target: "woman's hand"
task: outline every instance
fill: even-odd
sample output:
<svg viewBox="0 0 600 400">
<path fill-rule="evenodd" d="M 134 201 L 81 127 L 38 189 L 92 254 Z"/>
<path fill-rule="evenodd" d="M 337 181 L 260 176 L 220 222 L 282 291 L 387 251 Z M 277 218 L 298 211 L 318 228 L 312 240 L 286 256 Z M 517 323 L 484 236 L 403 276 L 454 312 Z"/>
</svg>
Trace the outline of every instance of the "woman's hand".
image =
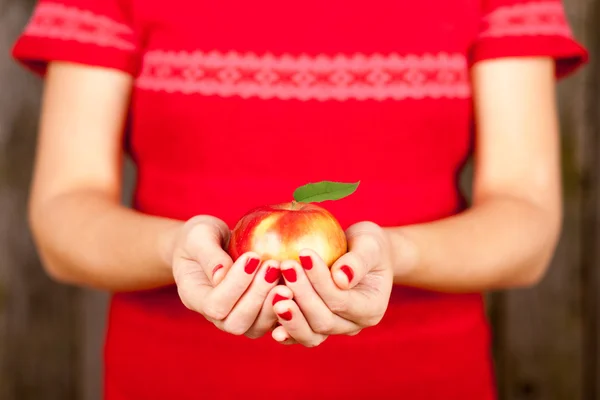
<svg viewBox="0 0 600 400">
<path fill-rule="evenodd" d="M 197 216 L 188 221 L 181 229 L 176 237 L 172 264 L 173 274 L 181 300 L 188 309 L 198 312 L 220 329 L 226 332 L 238 335 L 244 334 L 253 338 L 261 337 L 272 328 L 277 320 L 271 305 L 276 294 L 290 299 L 292 295 L 290 290 L 284 287 L 275 288 L 280 277 L 279 263 L 272 260 L 262 262 L 256 253 L 245 253 L 234 262 L 224 249 L 230 237 L 230 230 L 224 222 L 216 218 L 208 216 Z"/>
<path fill-rule="evenodd" d="M 349 247 L 349 251 L 335 262 L 330 271 L 318 255 L 311 250 L 303 250 L 300 255 L 302 267 L 296 261 L 285 261 L 281 263 L 281 270 L 287 285 L 293 293 L 295 300 L 282 300 L 276 303 L 273 308 L 279 319 L 280 326 L 273 331 L 272 335 L 275 340 L 287 344 L 298 343 L 310 347 L 319 345 L 330 335 L 354 335 L 364 328 L 373 326 L 379 323 L 387 308 L 393 283 L 393 276 L 391 262 L 391 250 L 388 238 L 381 227 L 369 222 L 361 222 L 350 227 L 346 232 Z"/>
</svg>

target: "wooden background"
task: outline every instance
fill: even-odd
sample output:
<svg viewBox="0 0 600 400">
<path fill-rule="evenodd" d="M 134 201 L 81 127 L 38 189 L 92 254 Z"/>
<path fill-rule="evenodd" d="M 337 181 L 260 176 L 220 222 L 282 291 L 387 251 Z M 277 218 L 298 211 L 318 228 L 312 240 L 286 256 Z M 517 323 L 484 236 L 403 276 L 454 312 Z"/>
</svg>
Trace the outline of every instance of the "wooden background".
<svg viewBox="0 0 600 400">
<path fill-rule="evenodd" d="M 0 345 L 0 400 L 95 400 L 101 397 L 101 347 L 107 298 L 104 294 L 57 285 L 49 280 L 42 271 L 26 226 L 26 202 L 33 158 L 40 93 L 40 81 L 17 67 L 8 56 L 9 49 L 29 17 L 34 0 L 0 0 Z M 546 280 L 534 289 L 490 294 L 489 310 L 494 329 L 498 380 L 502 399 L 529 400 L 600 400 L 600 295 L 600 75 L 600 66 L 594 56 L 591 63 L 576 76 L 562 82 L 559 88 L 562 119 L 565 209 L 563 237 Z M 565 0 L 565 5 L 577 37 L 596 55 L 600 54 L 600 0 Z M 129 190 L 133 179 L 133 171 L 129 167 L 126 173 Z M 470 174 L 467 168 L 464 181 L 467 188 Z"/>
</svg>

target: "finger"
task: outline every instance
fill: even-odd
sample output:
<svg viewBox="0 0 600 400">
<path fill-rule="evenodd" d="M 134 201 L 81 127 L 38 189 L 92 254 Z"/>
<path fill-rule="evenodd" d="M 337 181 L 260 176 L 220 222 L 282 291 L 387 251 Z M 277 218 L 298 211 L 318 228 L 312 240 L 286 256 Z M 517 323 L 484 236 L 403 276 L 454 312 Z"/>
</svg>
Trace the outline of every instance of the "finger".
<svg viewBox="0 0 600 400">
<path fill-rule="evenodd" d="M 302 250 L 300 253 L 300 259 L 305 270 L 305 272 L 317 293 L 331 312 L 348 321 L 354 323 L 357 327 L 362 328 L 360 322 L 365 315 L 377 314 L 380 306 L 379 297 L 376 293 L 372 293 L 367 290 L 360 290 L 361 286 L 353 288 L 353 290 L 341 289 L 334 283 L 331 273 L 327 266 L 317 254 L 310 250 Z M 365 284 L 364 287 L 381 287 L 384 273 L 383 271 L 369 274 L 362 278 Z M 374 282 L 370 280 L 377 280 L 380 282 Z"/>
<path fill-rule="evenodd" d="M 299 343 L 307 347 L 315 347 L 322 343 L 328 336 L 313 332 L 297 305 L 293 300 L 281 300 L 273 306 L 274 310 L 278 317 L 279 322 L 283 327 L 290 337 L 294 339 Z"/>
<path fill-rule="evenodd" d="M 224 249 L 230 237 L 230 230 L 224 222 L 215 218 L 204 216 L 199 216 L 195 224 L 191 225 L 187 233 L 186 240 L 184 244 L 184 251 L 192 259 L 198 262 L 213 285 L 216 286 L 222 280 L 234 262 Z"/>
<path fill-rule="evenodd" d="M 334 303 L 339 301 L 343 301 L 345 297 L 346 291 L 340 290 L 332 279 L 330 268 L 325 263 L 319 255 L 315 251 L 308 249 L 304 249 L 299 252 L 299 257 L 301 264 L 313 287 L 319 296 L 324 300 L 326 304 Z"/>
<path fill-rule="evenodd" d="M 247 291 L 243 294 L 230 313 L 224 321 L 224 330 L 232 334 L 241 335 L 247 332 L 250 327 L 252 326 L 260 312 L 271 289 L 277 285 L 280 276 L 279 261 L 269 260 L 262 263 Z M 274 318 L 273 324 L 277 320 Z"/>
<path fill-rule="evenodd" d="M 173 274 L 179 296 L 183 304 L 189 309 L 203 314 L 203 305 L 207 298 L 212 288 L 212 284 L 208 279 L 199 265 L 194 261 L 182 258 L 178 258 L 173 265 Z"/>
<path fill-rule="evenodd" d="M 303 269 L 297 262 L 291 260 L 287 260 L 281 263 L 282 274 L 286 281 L 286 285 L 291 289 L 294 294 L 294 299 L 302 312 L 313 332 L 325 335 L 338 334 L 344 334 L 358 330 L 359 326 L 333 313 L 317 293 L 311 283 Z M 318 260 L 308 272 L 318 269 L 325 268 L 322 279 L 330 282 L 328 286 L 332 292 L 331 297 L 338 295 L 341 289 L 336 288 L 333 282 L 326 266 L 319 266 L 319 261 Z M 307 259 L 303 257 L 303 262 L 306 264 Z"/>
<path fill-rule="evenodd" d="M 260 258 L 257 253 L 249 252 L 239 257 L 233 264 L 228 273 L 220 283 L 210 291 L 205 307 L 205 313 L 215 320 L 224 320 L 229 314 L 234 306 L 249 287 L 253 280 L 260 265 Z"/>
<path fill-rule="evenodd" d="M 287 332 L 283 326 L 278 326 L 273 330 L 272 335 L 273 339 L 282 344 L 287 345 L 297 344 L 298 342 L 292 338 L 290 336 Z"/>
<path fill-rule="evenodd" d="M 362 228 L 357 223 L 358 228 L 352 227 L 347 231 L 348 245 L 348 252 L 340 257 L 333 265 L 331 269 L 331 273 L 337 286 L 343 289 L 349 289 L 354 287 L 371 271 L 379 267 L 382 263 L 382 253 L 383 249 L 382 240 L 378 232 Z"/>
<path fill-rule="evenodd" d="M 267 332 L 273 329 L 278 320 L 276 315 L 273 310 L 273 305 L 282 300 L 288 300 L 293 298 L 293 292 L 286 285 L 278 285 L 271 289 L 271 290 L 264 302 L 257 318 L 253 325 L 248 329 L 245 335 L 248 337 L 253 339 L 261 337 Z"/>
</svg>

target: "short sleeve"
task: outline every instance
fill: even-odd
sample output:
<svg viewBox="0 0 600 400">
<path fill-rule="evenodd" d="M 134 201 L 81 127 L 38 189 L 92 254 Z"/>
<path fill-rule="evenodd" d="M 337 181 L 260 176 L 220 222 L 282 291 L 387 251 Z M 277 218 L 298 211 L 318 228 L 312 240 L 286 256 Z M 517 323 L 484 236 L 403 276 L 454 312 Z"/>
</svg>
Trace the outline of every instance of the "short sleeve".
<svg viewBox="0 0 600 400">
<path fill-rule="evenodd" d="M 587 62 L 588 56 L 587 50 L 574 38 L 561 0 L 484 0 L 484 8 L 478 34 L 472 47 L 470 57 L 471 65 L 482 60 L 506 57 L 533 56 L 545 56 L 552 57 L 556 63 L 556 74 L 559 79 L 574 71 L 580 66 Z"/>
<path fill-rule="evenodd" d="M 45 74 L 49 61 L 65 61 L 116 69 L 135 75 L 138 67 L 139 49 L 137 37 L 130 21 L 127 8 L 118 0 L 39 0 L 29 21 L 21 34 L 17 39 L 12 50 L 13 57 L 26 67 L 41 75 Z"/>
</svg>

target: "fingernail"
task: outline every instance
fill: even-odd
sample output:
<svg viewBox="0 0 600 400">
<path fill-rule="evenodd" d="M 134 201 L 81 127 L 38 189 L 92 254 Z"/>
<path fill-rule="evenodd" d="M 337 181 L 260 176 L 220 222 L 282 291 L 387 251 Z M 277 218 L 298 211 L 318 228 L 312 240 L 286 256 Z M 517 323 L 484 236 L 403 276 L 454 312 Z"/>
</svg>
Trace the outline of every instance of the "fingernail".
<svg viewBox="0 0 600 400">
<path fill-rule="evenodd" d="M 344 273 L 345 273 L 348 279 L 349 283 L 351 282 L 354 276 L 354 272 L 353 271 L 349 266 L 345 265 L 340 268 L 340 270 Z"/>
<path fill-rule="evenodd" d="M 266 272 L 265 276 L 265 280 L 269 283 L 273 283 L 279 279 L 281 273 L 279 268 L 271 267 L 269 267 Z"/>
<path fill-rule="evenodd" d="M 212 275 L 214 278 L 215 273 L 220 269 L 224 267 L 222 266 L 224 265 L 220 264 L 216 266 L 215 266 L 212 271 Z"/>
<path fill-rule="evenodd" d="M 283 270 L 281 271 L 285 279 L 290 282 L 296 282 L 297 278 L 297 275 L 295 269 L 291 268 L 289 269 Z"/>
<path fill-rule="evenodd" d="M 250 258 L 247 262 L 244 269 L 246 273 L 251 274 L 256 270 L 259 264 L 260 260 L 256 258 Z"/>
<path fill-rule="evenodd" d="M 280 318 L 286 321 L 290 321 L 292 319 L 292 315 L 291 311 L 287 311 L 278 315 Z"/>
<path fill-rule="evenodd" d="M 276 293 L 276 295 L 274 296 L 272 304 L 274 305 L 278 302 L 283 300 L 287 300 L 289 299 Z"/>
<path fill-rule="evenodd" d="M 309 270 L 313 268 L 313 264 L 312 259 L 310 256 L 300 256 L 299 258 L 302 266 L 305 270 Z"/>
</svg>

